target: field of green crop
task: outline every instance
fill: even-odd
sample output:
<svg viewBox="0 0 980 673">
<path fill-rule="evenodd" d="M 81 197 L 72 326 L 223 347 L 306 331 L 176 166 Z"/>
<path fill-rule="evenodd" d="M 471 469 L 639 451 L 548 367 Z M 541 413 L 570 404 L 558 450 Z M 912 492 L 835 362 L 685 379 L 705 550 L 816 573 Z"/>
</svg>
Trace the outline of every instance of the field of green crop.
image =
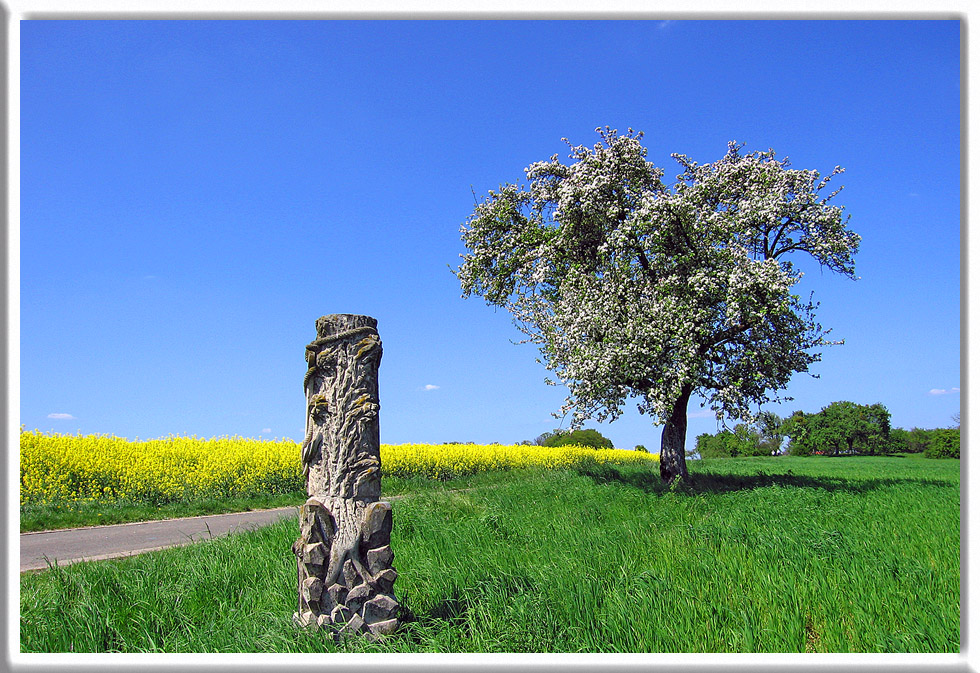
<svg viewBox="0 0 980 673">
<path fill-rule="evenodd" d="M 676 490 L 662 486 L 655 461 L 635 464 L 586 463 L 555 468 L 536 467 L 483 473 L 478 488 L 461 492 L 429 490 L 394 502 L 395 595 L 414 617 L 397 634 L 377 644 L 358 640 L 336 643 L 322 633 L 299 631 L 291 622 L 296 590 L 295 559 L 289 549 L 299 529 L 291 520 L 259 530 L 123 560 L 79 564 L 21 576 L 20 648 L 26 652 L 958 652 L 960 648 L 960 461 L 896 457 L 798 458 L 780 457 L 691 461 L 691 484 Z"/>
</svg>

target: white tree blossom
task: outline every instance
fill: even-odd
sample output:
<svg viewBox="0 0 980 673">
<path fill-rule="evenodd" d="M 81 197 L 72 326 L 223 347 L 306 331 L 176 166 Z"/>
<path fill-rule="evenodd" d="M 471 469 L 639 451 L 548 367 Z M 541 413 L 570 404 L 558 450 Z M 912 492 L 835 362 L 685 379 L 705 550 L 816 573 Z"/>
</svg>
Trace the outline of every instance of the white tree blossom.
<svg viewBox="0 0 980 673">
<path fill-rule="evenodd" d="M 616 419 L 629 396 L 639 398 L 639 410 L 664 427 L 660 465 L 665 480 L 687 475 L 683 447 L 689 396 L 700 395 L 720 418 L 753 419 L 752 408 L 777 400 L 794 373 L 805 372 L 820 356 L 817 348 L 833 343 L 815 319 L 816 304 L 792 292 L 802 276 L 787 257 L 793 252 L 806 253 L 830 270 L 855 279 L 853 258 L 861 237 L 847 229 L 842 207 L 828 203 L 841 190 L 821 194 L 841 167 L 822 178 L 816 171 L 792 170 L 787 159 L 777 160 L 773 151 L 744 153 L 734 141 L 719 161 L 702 165 L 683 155 L 672 155 L 683 169 L 672 186 L 663 182 L 664 171 L 647 161 L 641 133 L 630 130 L 624 136 L 606 126 L 593 148 L 570 145 L 572 164 L 559 163 L 557 155 L 526 168 L 526 184 L 506 184 L 486 195 L 460 230 L 468 251 L 456 273 L 465 296 L 475 294 L 512 312 L 516 325 L 541 351 L 541 361 L 570 392 L 560 413 L 572 413 L 573 426 L 589 418 Z"/>
</svg>

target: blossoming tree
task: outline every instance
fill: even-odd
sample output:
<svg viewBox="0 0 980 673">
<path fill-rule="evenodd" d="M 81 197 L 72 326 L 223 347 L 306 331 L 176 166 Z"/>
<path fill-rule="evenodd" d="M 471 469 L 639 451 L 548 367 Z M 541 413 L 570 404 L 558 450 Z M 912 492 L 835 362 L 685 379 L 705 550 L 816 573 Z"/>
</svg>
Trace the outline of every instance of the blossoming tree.
<svg viewBox="0 0 980 673">
<path fill-rule="evenodd" d="M 834 343 L 815 318 L 815 303 L 792 292 L 802 275 L 787 257 L 803 252 L 830 270 L 855 279 L 853 258 L 861 237 L 849 230 L 841 207 L 827 203 L 841 190 L 821 193 L 832 178 L 844 170 L 838 167 L 822 179 L 816 171 L 790 169 L 788 160 L 777 160 L 773 151 L 745 153 L 733 142 L 722 160 L 702 165 L 683 155 L 672 155 L 683 169 L 671 187 L 661 181 L 665 172 L 647 161 L 641 133 L 630 130 L 624 136 L 606 126 L 594 147 L 570 146 L 571 165 L 560 163 L 557 155 L 526 168 L 527 184 L 505 184 L 482 200 L 460 230 L 468 251 L 456 272 L 465 297 L 475 294 L 512 312 L 516 326 L 541 350 L 543 364 L 570 390 L 560 414 L 571 412 L 574 428 L 588 418 L 617 419 L 628 397 L 638 399 L 638 409 L 664 426 L 661 443 L 661 477 L 666 481 L 687 477 L 684 446 L 690 397 L 699 396 L 718 416 L 751 420 L 753 407 L 776 401 L 794 373 L 803 371 L 820 358 L 819 347 Z"/>
</svg>

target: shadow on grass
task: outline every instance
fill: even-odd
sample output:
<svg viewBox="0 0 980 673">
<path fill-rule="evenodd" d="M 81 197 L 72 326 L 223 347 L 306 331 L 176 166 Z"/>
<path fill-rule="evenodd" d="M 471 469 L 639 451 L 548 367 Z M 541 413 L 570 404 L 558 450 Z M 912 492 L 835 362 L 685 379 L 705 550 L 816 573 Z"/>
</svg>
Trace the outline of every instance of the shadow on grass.
<svg viewBox="0 0 980 673">
<path fill-rule="evenodd" d="M 466 622 L 466 614 L 470 607 L 469 601 L 463 598 L 458 590 L 453 590 L 450 596 L 444 598 L 426 612 L 420 615 L 407 608 L 403 611 L 402 622 L 416 622 L 424 626 L 431 626 L 436 622 L 441 622 L 460 627 Z"/>
<path fill-rule="evenodd" d="M 517 596 L 535 594 L 541 588 L 529 577 L 522 573 L 500 572 L 486 575 L 470 583 L 466 588 L 454 587 L 448 588 L 443 598 L 431 607 L 417 613 L 408 606 L 402 604 L 400 618 L 404 624 L 415 623 L 405 630 L 404 637 L 424 649 L 430 646 L 434 634 L 454 632 L 456 637 L 469 642 L 476 634 L 469 614 L 477 605 L 510 605 Z"/>
<path fill-rule="evenodd" d="M 784 474 L 771 474 L 760 472 L 754 475 L 744 475 L 701 473 L 691 473 L 687 482 L 673 489 L 662 481 L 658 472 L 624 470 L 613 465 L 601 464 L 577 468 L 577 472 L 590 478 L 597 483 L 621 483 L 649 493 L 662 494 L 673 492 L 695 495 L 706 493 L 721 493 L 771 487 L 816 488 L 828 491 L 842 491 L 852 493 L 864 493 L 883 488 L 905 485 L 947 487 L 954 486 L 953 482 L 931 479 L 901 478 L 872 478 L 868 479 L 797 475 L 788 472 Z"/>
<path fill-rule="evenodd" d="M 453 589 L 450 594 L 431 607 L 421 612 L 415 612 L 408 604 L 401 603 L 399 616 L 402 626 L 398 635 L 420 651 L 442 651 L 441 647 L 433 642 L 438 640 L 437 633 L 448 630 L 457 632 L 461 636 L 471 636 L 467 616 L 472 606 L 469 600 L 461 595 L 458 589 Z"/>
</svg>

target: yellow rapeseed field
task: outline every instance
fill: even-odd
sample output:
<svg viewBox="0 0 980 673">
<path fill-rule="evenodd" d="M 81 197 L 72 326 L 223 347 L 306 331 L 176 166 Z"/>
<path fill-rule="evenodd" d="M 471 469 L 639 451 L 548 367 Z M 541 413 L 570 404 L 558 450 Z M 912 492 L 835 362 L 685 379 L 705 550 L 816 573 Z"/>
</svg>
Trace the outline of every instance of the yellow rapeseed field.
<svg viewBox="0 0 980 673">
<path fill-rule="evenodd" d="M 116 436 L 44 434 L 35 430 L 20 432 L 21 505 L 91 500 L 110 501 L 125 500 L 158 504 L 199 499 L 289 493 L 304 488 L 298 443 L 291 440 L 258 440 L 239 437 L 202 438 L 177 436 L 147 441 L 131 441 Z M 590 448 L 455 444 L 443 445 L 405 444 L 381 446 L 382 471 L 388 476 L 446 479 L 480 472 L 536 466 L 555 468 L 573 467 L 585 463 L 621 463 L 658 460 L 658 455 L 614 449 L 595 450 Z"/>
<path fill-rule="evenodd" d="M 654 460 L 659 460 L 659 455 L 618 449 L 595 449 L 576 446 L 548 447 L 521 445 L 483 445 L 461 444 L 435 445 L 421 444 L 381 445 L 382 470 L 385 474 L 397 476 L 419 476 L 438 479 L 447 479 L 481 472 L 538 466 L 550 468 L 569 468 L 586 463 L 627 463 Z"/>
</svg>

